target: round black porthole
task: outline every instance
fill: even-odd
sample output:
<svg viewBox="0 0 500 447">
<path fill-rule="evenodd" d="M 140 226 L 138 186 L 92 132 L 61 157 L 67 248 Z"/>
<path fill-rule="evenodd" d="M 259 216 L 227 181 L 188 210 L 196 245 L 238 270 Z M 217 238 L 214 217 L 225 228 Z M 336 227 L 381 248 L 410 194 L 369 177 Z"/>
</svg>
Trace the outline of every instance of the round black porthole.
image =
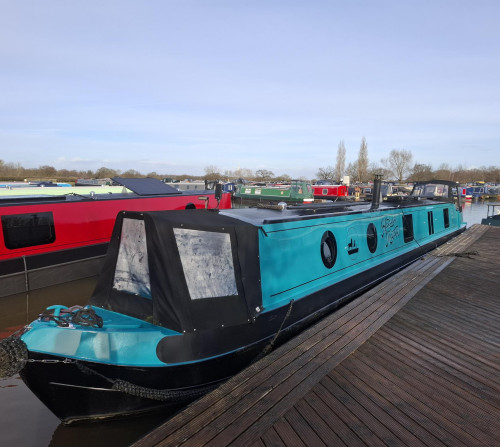
<svg viewBox="0 0 500 447">
<path fill-rule="evenodd" d="M 367 242 L 368 248 L 371 253 L 375 252 L 377 248 L 377 233 L 375 225 L 371 222 L 368 226 L 367 231 Z"/>
<path fill-rule="evenodd" d="M 337 253 L 337 248 L 336 241 L 334 235 L 330 231 L 326 231 L 322 236 L 321 245 L 321 254 L 322 260 L 324 264 L 327 268 L 332 268 L 335 264 Z"/>
</svg>

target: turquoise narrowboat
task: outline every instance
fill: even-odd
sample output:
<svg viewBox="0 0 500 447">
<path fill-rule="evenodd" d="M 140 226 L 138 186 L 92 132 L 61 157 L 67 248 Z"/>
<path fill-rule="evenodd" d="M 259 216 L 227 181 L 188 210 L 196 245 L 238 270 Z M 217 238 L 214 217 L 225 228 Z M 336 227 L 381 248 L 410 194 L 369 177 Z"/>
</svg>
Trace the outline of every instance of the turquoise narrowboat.
<svg viewBox="0 0 500 447">
<path fill-rule="evenodd" d="M 190 402 L 216 386 L 306 326 L 466 229 L 459 204 L 454 201 L 455 183 L 434 181 L 430 184 L 416 184 L 411 196 L 380 202 L 380 182 L 375 182 L 374 202 L 347 202 L 230 210 L 121 212 L 117 219 L 100 280 L 88 305 L 82 308 L 51 307 L 22 331 L 0 342 L 0 375 L 18 371 L 29 388 L 64 422 L 129 414 Z"/>
</svg>

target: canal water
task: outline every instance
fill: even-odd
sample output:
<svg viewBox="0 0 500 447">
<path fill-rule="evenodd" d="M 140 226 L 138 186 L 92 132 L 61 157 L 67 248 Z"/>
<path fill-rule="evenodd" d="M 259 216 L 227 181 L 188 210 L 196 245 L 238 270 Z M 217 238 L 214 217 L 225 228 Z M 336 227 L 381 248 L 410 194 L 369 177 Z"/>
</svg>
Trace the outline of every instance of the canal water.
<svg viewBox="0 0 500 447">
<path fill-rule="evenodd" d="M 0 381 L 0 446 L 15 445 L 26 447 L 41 447 L 45 446 L 58 447 L 71 445 L 72 447 L 127 446 L 165 421 L 170 415 L 163 413 L 157 413 L 139 417 L 107 422 L 98 422 L 65 426 L 26 388 L 19 376 Z M 58 304 L 69 306 L 77 304 L 86 304 L 95 286 L 97 277 L 86 279 L 30 292 L 29 295 L 23 294 L 0 298 L 0 338 L 4 338 L 19 328 L 37 318 L 38 314 L 49 305 Z M 464 205 L 463 219 L 469 226 L 480 222 L 487 212 L 487 204 L 479 202 L 469 202 Z"/>
</svg>

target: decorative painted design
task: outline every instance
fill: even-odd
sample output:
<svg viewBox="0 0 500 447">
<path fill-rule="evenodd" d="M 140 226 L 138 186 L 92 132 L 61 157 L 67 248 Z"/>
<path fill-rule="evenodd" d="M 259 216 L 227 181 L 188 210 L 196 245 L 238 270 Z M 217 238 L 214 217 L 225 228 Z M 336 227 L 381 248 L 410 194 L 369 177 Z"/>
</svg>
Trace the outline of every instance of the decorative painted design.
<svg viewBox="0 0 500 447">
<path fill-rule="evenodd" d="M 393 243 L 398 237 L 400 233 L 400 228 L 397 224 L 397 220 L 398 216 L 386 216 L 382 218 L 381 225 L 382 231 L 381 238 L 385 240 L 385 246 L 387 247 Z"/>
<path fill-rule="evenodd" d="M 347 252 L 351 259 L 356 259 L 358 255 L 359 249 L 359 230 L 357 226 L 351 228 L 349 228 L 347 238 L 347 244 L 346 248 Z"/>
</svg>

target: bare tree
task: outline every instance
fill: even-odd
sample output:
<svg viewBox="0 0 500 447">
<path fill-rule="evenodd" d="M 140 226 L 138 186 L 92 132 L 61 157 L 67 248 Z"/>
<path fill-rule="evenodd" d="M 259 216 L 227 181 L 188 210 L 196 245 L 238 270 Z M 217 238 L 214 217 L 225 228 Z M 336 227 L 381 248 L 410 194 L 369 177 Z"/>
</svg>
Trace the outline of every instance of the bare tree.
<svg viewBox="0 0 500 447">
<path fill-rule="evenodd" d="M 118 175 L 120 171 L 118 171 L 104 167 L 100 167 L 96 172 L 95 175 L 96 178 L 110 178 L 114 177 Z"/>
<path fill-rule="evenodd" d="M 285 173 L 280 175 L 275 178 L 275 181 L 282 182 L 289 182 L 293 179 L 287 174 Z"/>
<path fill-rule="evenodd" d="M 217 167 L 212 165 L 210 165 L 204 168 L 205 174 L 204 179 L 208 181 L 214 181 L 219 179 L 223 176 L 222 175 Z"/>
<path fill-rule="evenodd" d="M 358 172 L 357 161 L 349 163 L 345 171 L 346 173 L 350 178 L 351 183 L 359 182 L 360 180 L 358 176 Z"/>
<path fill-rule="evenodd" d="M 316 174 L 316 177 L 321 180 L 327 180 L 331 179 L 334 175 L 334 169 L 332 166 L 328 166 L 324 168 L 319 168 L 319 169 Z"/>
<path fill-rule="evenodd" d="M 446 163 L 442 163 L 434 173 L 435 174 L 435 178 L 442 180 L 451 180 L 452 178 L 452 170 L 450 166 Z"/>
<path fill-rule="evenodd" d="M 345 171 L 346 151 L 345 145 L 343 140 L 341 140 L 339 144 L 337 154 L 337 158 L 334 175 L 334 179 L 338 181 L 339 182 L 341 181 Z"/>
<path fill-rule="evenodd" d="M 263 169 L 260 169 L 255 172 L 256 179 L 263 181 L 267 181 L 271 180 L 274 176 L 274 173 L 271 171 Z"/>
<path fill-rule="evenodd" d="M 368 156 L 368 152 L 366 138 L 363 136 L 361 143 L 357 161 L 357 175 L 358 181 L 363 182 L 368 181 L 368 163 L 369 165 Z"/>
<path fill-rule="evenodd" d="M 395 178 L 401 183 L 407 174 L 411 173 L 411 165 L 413 158 L 411 151 L 393 149 L 390 153 L 388 158 L 382 160 L 383 165 L 384 165 L 394 178 Z"/>
<path fill-rule="evenodd" d="M 421 181 L 430 180 L 434 177 L 431 166 L 426 164 L 416 163 L 411 170 L 411 175 L 407 178 L 412 181 Z"/>
</svg>

